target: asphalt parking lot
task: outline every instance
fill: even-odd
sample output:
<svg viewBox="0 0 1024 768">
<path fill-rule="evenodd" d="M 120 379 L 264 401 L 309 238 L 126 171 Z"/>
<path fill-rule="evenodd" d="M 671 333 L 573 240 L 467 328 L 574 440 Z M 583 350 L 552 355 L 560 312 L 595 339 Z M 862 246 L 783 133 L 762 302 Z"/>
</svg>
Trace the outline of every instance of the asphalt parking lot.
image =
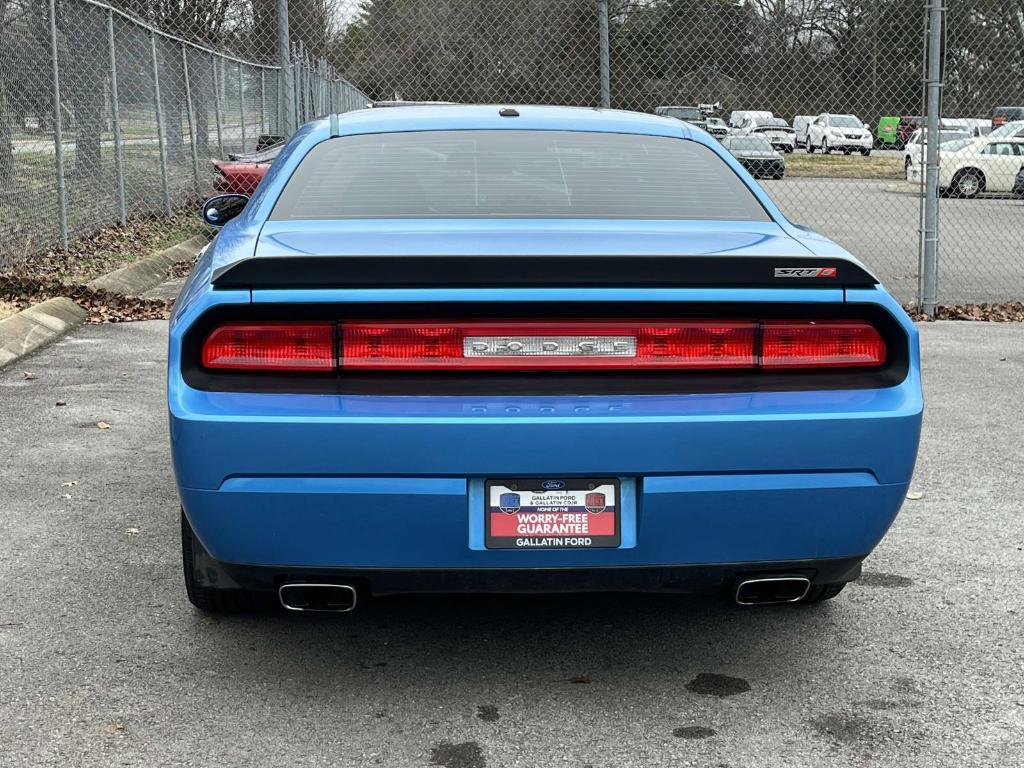
<svg viewBox="0 0 1024 768">
<path fill-rule="evenodd" d="M 163 395 L 166 322 L 87 326 L 0 376 L 0 766 L 19 766 L 489 766 L 731 766 L 1019 766 L 1024 743 L 1024 613 L 1020 451 L 1024 436 L 1018 396 L 1024 373 L 1024 325 L 939 323 L 922 326 L 927 413 L 915 492 L 890 533 L 866 564 L 864 578 L 831 603 L 816 607 L 743 609 L 710 601 L 667 596 L 450 597 L 380 599 L 353 614 L 322 618 L 284 614 L 213 618 L 196 613 L 185 600 L 180 574 L 177 504 L 169 461 Z"/>
<path fill-rule="evenodd" d="M 764 188 L 792 221 L 809 226 L 836 241 L 863 260 L 902 303 L 914 298 L 917 288 L 920 217 L 920 200 L 912 185 L 901 182 L 860 179 L 789 178 L 778 181 L 761 181 Z M 1024 264 L 1020 244 L 1024 242 L 1024 202 L 1018 198 L 985 197 L 978 199 L 940 199 L 940 232 L 939 269 L 941 303 L 1011 301 L 1019 299 L 1019 286 L 1024 284 Z"/>
</svg>

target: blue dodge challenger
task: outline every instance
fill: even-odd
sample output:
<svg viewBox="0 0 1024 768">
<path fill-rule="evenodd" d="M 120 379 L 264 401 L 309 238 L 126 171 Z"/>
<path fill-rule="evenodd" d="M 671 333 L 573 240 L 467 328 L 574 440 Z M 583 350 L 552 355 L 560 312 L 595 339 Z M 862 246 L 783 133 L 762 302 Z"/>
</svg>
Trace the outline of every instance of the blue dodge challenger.
<svg viewBox="0 0 1024 768">
<path fill-rule="evenodd" d="M 199 260 L 176 305 L 170 327 L 168 399 L 173 460 L 182 506 L 183 560 L 188 597 L 204 611 L 244 610 L 272 601 L 292 610 L 347 611 L 370 595 L 407 592 L 645 590 L 722 594 L 741 604 L 817 602 L 837 596 L 890 526 L 908 490 L 918 446 L 923 405 L 917 332 L 900 307 L 861 263 L 833 242 L 790 222 L 715 139 L 676 120 L 626 112 L 554 107 L 420 106 L 359 111 L 311 122 L 295 134 L 251 199 L 225 195 L 206 202 L 204 218 L 224 228 Z"/>
</svg>

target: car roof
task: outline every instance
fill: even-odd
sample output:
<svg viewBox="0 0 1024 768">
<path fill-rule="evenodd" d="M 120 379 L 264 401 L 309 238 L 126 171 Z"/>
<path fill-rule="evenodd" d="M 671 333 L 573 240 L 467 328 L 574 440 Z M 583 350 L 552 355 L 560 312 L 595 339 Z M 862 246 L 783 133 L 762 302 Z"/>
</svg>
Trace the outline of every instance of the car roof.
<svg viewBox="0 0 1024 768">
<path fill-rule="evenodd" d="M 318 121 L 313 130 L 330 129 L 330 135 L 347 135 L 425 130 L 568 130 L 595 132 L 628 133 L 701 139 L 697 131 L 692 131 L 681 121 L 647 113 L 580 107 L 521 105 L 425 105 L 404 107 L 400 109 L 365 109 L 348 112 Z"/>
</svg>

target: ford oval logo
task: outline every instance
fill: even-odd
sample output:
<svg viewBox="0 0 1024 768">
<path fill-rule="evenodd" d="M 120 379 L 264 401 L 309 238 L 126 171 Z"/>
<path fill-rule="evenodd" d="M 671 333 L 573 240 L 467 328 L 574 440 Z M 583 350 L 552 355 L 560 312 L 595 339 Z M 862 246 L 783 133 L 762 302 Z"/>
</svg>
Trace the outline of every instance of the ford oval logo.
<svg viewBox="0 0 1024 768">
<path fill-rule="evenodd" d="M 542 487 L 547 490 L 554 490 L 563 489 L 565 486 L 565 482 L 560 480 L 549 480 L 543 482 Z"/>
</svg>

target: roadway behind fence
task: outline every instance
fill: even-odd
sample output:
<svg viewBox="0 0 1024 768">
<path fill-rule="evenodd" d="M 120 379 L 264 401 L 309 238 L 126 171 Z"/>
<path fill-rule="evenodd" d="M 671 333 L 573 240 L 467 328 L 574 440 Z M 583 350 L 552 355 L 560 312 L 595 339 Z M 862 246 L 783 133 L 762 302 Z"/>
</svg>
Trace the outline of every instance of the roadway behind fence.
<svg viewBox="0 0 1024 768">
<path fill-rule="evenodd" d="M 209 23 L 175 17 L 150 19 L 165 34 L 89 0 L 60 0 L 52 7 L 7 0 L 0 65 L 0 113 L 11 137 L 13 163 L 5 162 L 1 130 L 0 265 L 27 261 L 41 248 L 59 245 L 62 198 L 70 238 L 127 216 L 171 209 L 210 189 L 210 158 L 255 147 L 258 135 L 287 133 L 291 124 L 332 109 L 342 111 L 374 99 L 571 104 L 651 111 L 662 105 L 717 105 L 716 113 L 741 133 L 765 134 L 762 111 L 786 120 L 836 114 L 843 125 L 818 128 L 791 153 L 784 151 L 786 178 L 761 182 L 788 216 L 833 238 L 861 257 L 902 301 L 912 301 L 919 292 L 925 153 L 921 144 L 903 150 L 924 107 L 929 3 L 946 19 L 933 36 L 944 40 L 939 65 L 944 130 L 974 134 L 989 128 L 999 106 L 1024 106 L 1024 2 L 918 0 L 833 0 L 822 2 L 767 0 L 298 0 L 233 0 L 209 19 Z M 1024 159 L 1024 133 L 977 153 L 984 187 L 977 198 L 948 197 L 939 201 L 938 298 L 944 303 L 1024 299 L 1024 205 L 1008 191 Z M 866 123 L 871 139 L 869 155 L 848 140 Z M 938 181 L 956 188 L 962 176 Z M 951 149 L 940 165 L 953 168 Z"/>
</svg>

